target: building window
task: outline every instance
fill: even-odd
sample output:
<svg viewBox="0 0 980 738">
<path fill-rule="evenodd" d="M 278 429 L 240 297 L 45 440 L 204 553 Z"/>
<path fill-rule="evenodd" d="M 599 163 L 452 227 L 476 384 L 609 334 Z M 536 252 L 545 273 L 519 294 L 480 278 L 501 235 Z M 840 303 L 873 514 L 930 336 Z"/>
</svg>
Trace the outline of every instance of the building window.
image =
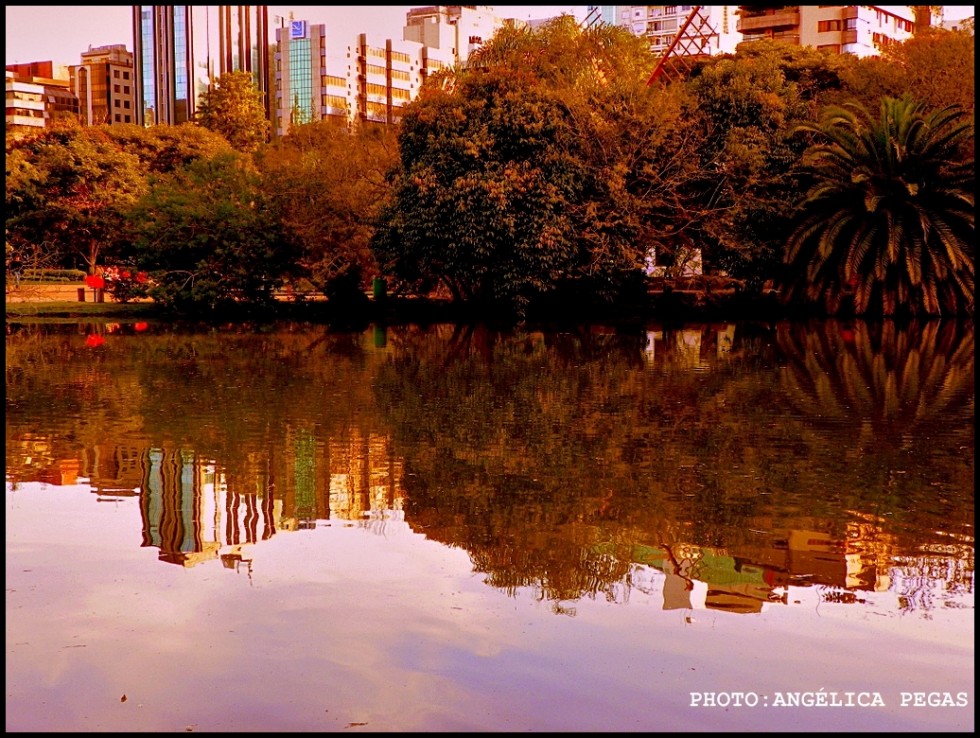
<svg viewBox="0 0 980 738">
<path fill-rule="evenodd" d="M 117 84 L 113 85 L 113 91 L 116 93 L 120 93 L 121 89 L 121 86 Z"/>
<path fill-rule="evenodd" d="M 122 73 L 122 77 L 125 81 L 130 79 L 130 74 L 127 70 Z"/>
<path fill-rule="evenodd" d="M 857 20 L 858 19 L 854 18 L 844 20 L 844 28 L 847 30 L 857 30 Z"/>
<path fill-rule="evenodd" d="M 120 71 L 118 70 L 113 70 L 113 78 L 117 78 L 117 80 L 120 76 Z"/>
<path fill-rule="evenodd" d="M 841 20 L 826 20 L 818 22 L 818 32 L 822 32 L 841 31 Z"/>
</svg>

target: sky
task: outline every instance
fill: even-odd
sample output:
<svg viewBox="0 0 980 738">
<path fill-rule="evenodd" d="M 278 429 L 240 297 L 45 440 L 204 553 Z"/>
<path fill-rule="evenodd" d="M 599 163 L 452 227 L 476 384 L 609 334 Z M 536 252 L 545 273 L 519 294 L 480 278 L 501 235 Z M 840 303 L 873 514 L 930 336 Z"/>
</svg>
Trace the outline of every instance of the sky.
<svg viewBox="0 0 980 738">
<path fill-rule="evenodd" d="M 6 64 L 51 60 L 57 64 L 72 65 L 80 63 L 80 54 L 92 47 L 121 43 L 132 51 L 132 6 L 76 6 L 6 5 Z M 270 26 L 278 25 L 273 16 L 287 17 L 291 11 L 295 19 L 327 24 L 328 32 L 350 37 L 365 32 L 400 41 L 407 11 L 412 8 L 423 7 L 426 3 L 401 6 L 268 6 Z M 564 6 L 494 5 L 495 12 L 501 16 L 525 20 L 545 18 L 568 13 L 584 18 L 587 6 Z"/>
</svg>

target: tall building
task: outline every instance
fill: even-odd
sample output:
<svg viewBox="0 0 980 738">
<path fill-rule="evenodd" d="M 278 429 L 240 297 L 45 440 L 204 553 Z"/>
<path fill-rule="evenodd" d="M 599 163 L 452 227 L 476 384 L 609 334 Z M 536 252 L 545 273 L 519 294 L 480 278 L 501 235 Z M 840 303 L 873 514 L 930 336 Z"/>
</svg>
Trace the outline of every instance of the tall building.
<svg viewBox="0 0 980 738">
<path fill-rule="evenodd" d="M 332 120 L 347 126 L 362 124 L 392 124 L 400 119 L 402 110 L 416 95 L 427 75 L 453 63 L 448 52 L 428 48 L 417 42 L 377 38 L 364 32 L 351 39 L 340 39 L 330 35 L 326 25 L 291 19 L 288 26 L 275 29 L 275 44 L 273 56 L 273 118 L 275 135 L 283 136 L 294 125 L 321 120 Z"/>
<path fill-rule="evenodd" d="M 430 49 L 437 49 L 450 55 L 453 63 L 465 62 L 470 53 L 490 39 L 498 29 L 506 26 L 523 25 L 523 21 L 503 18 L 495 14 L 490 6 L 427 6 L 412 9 L 407 12 L 403 35 L 404 40 L 417 42 Z"/>
<path fill-rule="evenodd" d="M 768 39 L 780 40 L 795 44 L 851 54 L 861 57 L 879 55 L 885 47 L 903 42 L 912 36 L 916 19 L 915 6 L 740 6 L 738 28 L 746 42 Z"/>
<path fill-rule="evenodd" d="M 274 91 L 273 100 L 273 129 L 276 135 L 283 136 L 291 126 L 323 119 L 332 119 L 346 125 L 353 121 L 356 104 L 357 77 L 353 43 L 328 38 L 326 26 L 322 24 L 311 24 L 304 20 L 290 20 L 288 26 L 275 29 L 275 42 L 273 68 Z"/>
<path fill-rule="evenodd" d="M 194 119 L 200 97 L 218 77 L 229 72 L 246 71 L 251 73 L 257 88 L 262 94 L 267 113 L 270 109 L 268 56 L 269 34 L 267 6 L 133 6 L 134 60 L 137 93 L 136 122 L 143 125 L 166 124 L 173 125 Z"/>
<path fill-rule="evenodd" d="M 33 129 L 49 127 L 60 116 L 77 117 L 79 110 L 78 99 L 70 88 L 70 79 L 67 67 L 48 60 L 6 65 L 6 131 L 24 132 Z"/>
<path fill-rule="evenodd" d="M 587 7 L 587 11 L 590 16 L 595 12 L 597 15 L 597 20 L 608 25 L 617 25 L 618 16 L 617 11 L 618 6 L 597 6 L 591 5 Z"/>
<path fill-rule="evenodd" d="M 668 50 L 696 6 L 678 5 L 674 6 L 602 6 L 604 19 L 612 10 L 616 13 L 614 24 L 630 29 L 635 35 L 648 38 L 651 50 L 660 57 Z M 732 53 L 742 38 L 737 28 L 737 12 L 739 6 L 723 5 L 719 6 L 700 6 L 700 11 L 688 29 L 689 41 L 679 53 L 702 55 L 712 55 L 720 53 Z"/>
<path fill-rule="evenodd" d="M 5 131 L 20 134 L 41 130 L 45 127 L 44 86 L 19 79 L 15 73 L 8 69 L 5 74 L 5 96 L 6 102 Z"/>
<path fill-rule="evenodd" d="M 81 64 L 69 67 L 71 88 L 79 101 L 79 119 L 85 125 L 132 123 L 136 121 L 134 101 L 136 101 L 133 56 L 122 43 L 89 49 L 81 54 Z"/>
<path fill-rule="evenodd" d="M 360 123 L 393 124 L 401 118 L 401 111 L 415 96 L 422 85 L 423 45 L 409 40 L 399 41 L 376 39 L 363 32 L 357 39 L 357 75 L 360 85 L 358 90 L 356 115 Z"/>
<path fill-rule="evenodd" d="M 161 124 L 173 125 L 193 120 L 197 95 L 193 83 L 193 22 L 191 6 L 133 6 L 134 38 L 134 62 L 137 91 L 136 122 L 145 126 Z"/>
</svg>

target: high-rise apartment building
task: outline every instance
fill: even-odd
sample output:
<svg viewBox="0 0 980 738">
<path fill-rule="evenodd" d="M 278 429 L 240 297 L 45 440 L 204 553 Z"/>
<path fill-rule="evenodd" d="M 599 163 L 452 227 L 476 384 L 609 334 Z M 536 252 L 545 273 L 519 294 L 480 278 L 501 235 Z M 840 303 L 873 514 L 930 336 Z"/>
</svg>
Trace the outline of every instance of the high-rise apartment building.
<svg viewBox="0 0 980 738">
<path fill-rule="evenodd" d="M 687 30 L 685 42 L 677 53 L 717 54 L 734 52 L 738 43 L 770 39 L 862 56 L 877 55 L 888 45 L 902 42 L 911 36 L 916 24 L 916 9 L 924 6 L 679 6 L 588 6 L 598 10 L 602 21 L 629 28 L 634 34 L 648 38 L 654 52 L 661 55 L 666 52 L 696 7 L 700 9 L 699 15 Z"/>
<path fill-rule="evenodd" d="M 276 42 L 273 56 L 274 74 L 274 129 L 277 135 L 284 135 L 291 126 L 318 120 L 333 120 L 348 126 L 363 123 L 390 124 L 400 119 L 402 110 L 416 95 L 427 74 L 452 63 L 448 54 L 412 41 L 383 39 L 363 32 L 350 40 L 332 37 L 324 24 L 312 24 L 304 20 L 289 20 L 289 26 L 275 29 Z"/>
<path fill-rule="evenodd" d="M 600 6 L 603 22 L 608 17 L 614 17 L 613 24 L 630 29 L 635 35 L 647 38 L 651 49 L 656 55 L 663 55 L 669 48 L 696 6 L 683 5 L 667 6 L 632 6 Z M 724 5 L 720 6 L 700 6 L 701 10 L 690 26 L 687 34 L 690 40 L 679 53 L 705 55 L 734 52 L 737 44 L 742 40 L 737 28 L 737 16 L 738 6 Z"/>
<path fill-rule="evenodd" d="M 6 65 L 6 130 L 18 133 L 48 127 L 60 116 L 77 117 L 79 110 L 78 99 L 70 88 L 68 67 L 48 61 L 39 61 Z"/>
<path fill-rule="evenodd" d="M 135 85 L 133 55 L 122 43 L 94 48 L 81 53 L 81 64 L 69 67 L 71 87 L 79 102 L 79 118 L 83 125 L 90 125 L 132 123 L 136 122 L 135 109 Z"/>
<path fill-rule="evenodd" d="M 591 5 L 587 7 L 588 17 L 595 17 L 597 21 L 610 25 L 617 25 L 618 18 L 617 13 L 618 6 L 597 6 Z"/>
<path fill-rule="evenodd" d="M 19 134 L 43 129 L 45 125 L 44 86 L 19 79 L 15 73 L 8 69 L 5 74 L 5 97 L 6 101 L 5 126 L 5 131 Z"/>
<path fill-rule="evenodd" d="M 417 42 L 430 49 L 436 49 L 451 56 L 452 63 L 465 62 L 470 53 L 487 41 L 503 26 L 524 25 L 524 21 L 498 16 L 490 6 L 428 6 L 411 9 L 407 12 L 403 35 L 404 40 Z"/>
<path fill-rule="evenodd" d="M 780 40 L 795 44 L 851 54 L 861 57 L 877 55 L 887 46 L 903 42 L 912 36 L 916 19 L 915 6 L 739 6 L 738 28 L 745 42 L 767 39 Z"/>
<path fill-rule="evenodd" d="M 269 35 L 267 6 L 133 6 L 134 60 L 137 93 L 136 122 L 143 125 L 176 124 L 194 119 L 199 98 L 222 74 L 239 71 L 250 72 L 268 110 L 270 103 L 268 93 L 269 81 L 268 58 Z"/>
</svg>

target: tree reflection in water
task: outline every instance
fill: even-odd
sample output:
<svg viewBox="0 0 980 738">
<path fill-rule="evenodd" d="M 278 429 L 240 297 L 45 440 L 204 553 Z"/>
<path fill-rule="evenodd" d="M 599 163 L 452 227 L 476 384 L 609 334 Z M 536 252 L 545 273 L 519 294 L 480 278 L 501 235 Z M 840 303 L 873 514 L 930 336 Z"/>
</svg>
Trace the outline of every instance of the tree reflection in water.
<svg viewBox="0 0 980 738">
<path fill-rule="evenodd" d="M 788 586 L 818 586 L 825 601 L 861 603 L 861 592 L 890 589 L 911 609 L 932 608 L 938 586 L 943 597 L 973 592 L 973 331 L 960 323 L 876 324 L 827 323 L 766 327 L 722 325 L 646 330 L 502 331 L 483 326 L 406 326 L 356 334 L 297 324 L 266 330 L 114 330 L 98 348 L 85 346 L 90 326 L 20 327 L 7 335 L 7 482 L 85 478 L 103 495 L 139 492 L 146 544 L 160 549 L 160 559 L 185 566 L 213 558 L 235 568 L 256 556 L 246 550 L 278 532 L 305 531 L 332 517 L 371 529 L 403 524 L 433 540 L 465 550 L 488 584 L 510 593 L 528 588 L 566 615 L 582 596 L 625 602 L 633 590 L 662 593 L 665 608 L 702 606 L 757 613 L 766 602 L 785 602 Z"/>
</svg>

